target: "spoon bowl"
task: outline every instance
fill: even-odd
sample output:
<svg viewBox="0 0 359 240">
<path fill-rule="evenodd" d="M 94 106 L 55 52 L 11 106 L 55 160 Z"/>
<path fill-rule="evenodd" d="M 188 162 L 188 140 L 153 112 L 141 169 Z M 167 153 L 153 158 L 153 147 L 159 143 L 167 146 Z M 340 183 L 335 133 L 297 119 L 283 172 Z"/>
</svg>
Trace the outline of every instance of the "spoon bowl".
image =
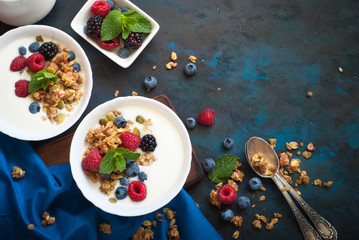
<svg viewBox="0 0 359 240">
<path fill-rule="evenodd" d="M 273 148 L 264 140 L 262 138 L 256 137 L 251 137 L 247 142 L 245 146 L 245 149 L 247 160 L 252 169 L 260 176 L 266 178 L 272 178 L 277 171 L 278 171 L 279 163 L 279 159 Z M 251 160 L 255 154 L 259 154 L 257 153 L 262 153 L 264 158 L 269 162 L 267 163 L 277 168 L 276 169 L 276 170 L 272 172 L 273 173 L 269 175 L 264 172 L 259 171 L 252 166 Z"/>
</svg>

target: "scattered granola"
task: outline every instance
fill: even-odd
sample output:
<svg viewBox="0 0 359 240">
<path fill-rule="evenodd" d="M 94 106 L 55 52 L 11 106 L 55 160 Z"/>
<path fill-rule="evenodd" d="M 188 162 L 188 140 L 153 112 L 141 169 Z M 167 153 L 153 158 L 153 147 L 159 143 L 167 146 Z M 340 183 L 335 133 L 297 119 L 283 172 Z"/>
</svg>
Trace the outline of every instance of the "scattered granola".
<svg viewBox="0 0 359 240">
<path fill-rule="evenodd" d="M 166 215 L 166 218 L 170 220 L 174 218 L 176 215 L 176 211 L 174 211 L 168 208 L 164 208 L 163 211 Z"/>
<path fill-rule="evenodd" d="M 310 91 L 308 91 L 307 96 L 308 98 L 312 97 L 313 93 Z"/>
<path fill-rule="evenodd" d="M 266 226 L 266 230 L 270 231 L 271 230 L 273 229 L 275 224 L 278 222 L 278 218 L 274 218 L 269 222 L 271 223 L 267 223 Z"/>
<path fill-rule="evenodd" d="M 265 200 L 266 199 L 265 195 L 263 195 L 259 197 L 259 201 L 261 202 Z"/>
<path fill-rule="evenodd" d="M 341 67 L 338 68 L 339 72 L 343 73 L 341 72 L 343 72 L 343 68 Z"/>
<path fill-rule="evenodd" d="M 277 139 L 273 139 L 269 138 L 268 140 L 270 145 L 271 145 L 273 149 L 277 146 L 276 145 Z"/>
<path fill-rule="evenodd" d="M 308 151 L 304 151 L 303 153 L 302 151 L 302 156 L 307 159 L 309 159 L 311 157 L 312 153 Z"/>
<path fill-rule="evenodd" d="M 131 95 L 134 96 L 138 96 L 138 93 L 134 91 L 132 91 Z"/>
<path fill-rule="evenodd" d="M 324 182 L 323 185 L 324 186 L 328 188 L 330 188 L 333 184 L 335 182 L 331 181 L 327 181 L 329 182 Z"/>
<path fill-rule="evenodd" d="M 114 94 L 115 99 L 119 94 L 119 90 L 116 90 Z"/>
<path fill-rule="evenodd" d="M 109 198 L 109 202 L 114 203 L 116 203 L 118 201 L 114 198 Z"/>
<path fill-rule="evenodd" d="M 282 216 L 283 215 L 279 213 L 275 213 L 272 215 L 276 218 L 281 218 Z"/>
<path fill-rule="evenodd" d="M 193 63 L 196 63 L 197 57 L 196 57 L 192 55 L 190 55 L 188 59 Z"/>
<path fill-rule="evenodd" d="M 28 230 L 34 230 L 34 224 L 29 224 L 27 227 Z"/>
<path fill-rule="evenodd" d="M 176 225 L 172 225 L 174 226 L 170 226 L 169 231 L 167 233 L 168 239 L 171 240 L 180 240 L 180 235 L 178 230 L 178 226 Z"/>
<path fill-rule="evenodd" d="M 234 232 L 232 236 L 233 239 L 238 239 L 239 235 L 239 231 L 238 230 Z"/>
<path fill-rule="evenodd" d="M 266 191 L 266 189 L 262 184 L 259 190 L 264 191 Z"/>
<path fill-rule="evenodd" d="M 316 179 L 317 180 L 313 180 L 315 181 L 311 183 L 315 186 L 323 187 L 322 186 L 322 181 L 320 179 Z"/>
<path fill-rule="evenodd" d="M 45 227 L 50 226 L 48 225 L 53 225 L 55 222 L 55 217 L 51 217 L 47 211 L 45 211 L 42 216 L 42 218 L 41 225 Z"/>
<path fill-rule="evenodd" d="M 154 235 L 153 231 L 149 228 L 143 228 L 142 225 L 134 235 L 132 235 L 132 239 L 135 240 L 147 240 L 154 239 L 153 235 Z"/>
<path fill-rule="evenodd" d="M 255 216 L 256 218 L 264 223 L 267 223 L 268 219 L 263 215 L 255 214 Z"/>
<path fill-rule="evenodd" d="M 314 145 L 311 143 L 310 142 L 307 146 L 307 150 L 311 152 L 315 150 Z"/>
<path fill-rule="evenodd" d="M 231 223 L 233 223 L 235 227 L 241 227 L 243 221 L 243 217 L 239 216 L 235 216 L 231 219 Z"/>
<path fill-rule="evenodd" d="M 262 225 L 260 221 L 258 220 L 254 220 L 252 223 L 253 227 L 257 229 L 261 229 L 262 227 Z"/>
<path fill-rule="evenodd" d="M 155 64 L 152 68 L 153 71 L 156 71 L 157 67 Z"/>
<path fill-rule="evenodd" d="M 111 225 L 106 223 L 101 223 L 99 227 L 99 231 L 100 231 L 107 234 L 111 234 L 112 232 Z"/>
<path fill-rule="evenodd" d="M 292 188 L 290 187 L 284 187 L 279 190 L 283 191 L 281 192 L 288 191 Z"/>
<path fill-rule="evenodd" d="M 24 177 L 26 172 L 19 167 L 18 166 L 14 166 L 12 170 L 11 175 L 13 179 L 20 179 Z"/>
<path fill-rule="evenodd" d="M 172 62 L 170 62 L 165 65 L 166 69 L 171 70 L 169 69 L 175 68 L 178 64 L 174 62 L 170 61 Z"/>
<path fill-rule="evenodd" d="M 176 52 L 171 52 L 171 60 L 173 61 L 177 60 L 177 56 Z"/>
<path fill-rule="evenodd" d="M 221 206 L 221 203 L 218 198 L 217 193 L 218 195 L 218 190 L 212 190 L 209 195 L 209 202 L 213 205 L 219 208 L 220 210 Z"/>
</svg>

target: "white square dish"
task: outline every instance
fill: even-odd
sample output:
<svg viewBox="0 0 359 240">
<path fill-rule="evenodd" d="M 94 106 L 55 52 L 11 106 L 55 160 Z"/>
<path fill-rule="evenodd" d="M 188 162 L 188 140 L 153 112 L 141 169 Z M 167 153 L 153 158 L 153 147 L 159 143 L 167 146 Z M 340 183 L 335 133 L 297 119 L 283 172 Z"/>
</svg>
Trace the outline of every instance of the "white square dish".
<svg viewBox="0 0 359 240">
<path fill-rule="evenodd" d="M 92 16 L 91 9 L 92 4 L 97 0 L 88 0 L 80 10 L 75 17 L 71 23 L 72 29 L 86 40 L 101 52 L 109 58 L 119 65 L 124 68 L 128 68 L 136 59 L 153 38 L 158 32 L 160 27 L 158 23 L 138 7 L 131 2 L 126 0 L 114 0 L 114 3 L 121 8 L 127 7 L 128 8 L 136 11 L 150 21 L 152 26 L 152 31 L 145 37 L 141 47 L 137 49 L 131 49 L 130 56 L 126 58 L 122 58 L 118 56 L 118 51 L 109 51 L 101 48 L 94 39 L 90 37 L 84 33 L 84 27 L 87 23 L 87 20 Z"/>
</svg>

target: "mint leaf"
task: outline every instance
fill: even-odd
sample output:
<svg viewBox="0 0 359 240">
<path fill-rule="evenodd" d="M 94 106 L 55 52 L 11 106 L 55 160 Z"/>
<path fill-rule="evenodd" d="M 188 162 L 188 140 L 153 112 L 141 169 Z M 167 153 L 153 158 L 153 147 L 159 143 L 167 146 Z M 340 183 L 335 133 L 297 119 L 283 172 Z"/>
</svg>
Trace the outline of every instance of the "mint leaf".
<svg viewBox="0 0 359 240">
<path fill-rule="evenodd" d="M 126 167 L 126 162 L 125 158 L 121 155 L 117 155 L 117 157 L 115 163 L 116 168 L 117 168 L 121 171 L 123 171 Z"/>
<path fill-rule="evenodd" d="M 101 40 L 104 41 L 108 41 L 113 39 L 119 36 L 122 31 L 122 22 L 123 14 L 118 10 L 113 10 L 107 15 L 103 21 L 101 28 Z"/>
<path fill-rule="evenodd" d="M 122 33 L 122 37 L 123 39 L 127 39 L 129 35 L 130 31 L 130 28 L 126 27 L 126 29 L 125 27 Z"/>
<path fill-rule="evenodd" d="M 134 10 L 129 10 L 125 12 L 124 11 L 123 15 L 127 16 L 133 13 L 133 12 L 137 12 Z"/>
<path fill-rule="evenodd" d="M 116 151 L 117 150 L 113 149 L 109 151 L 108 151 L 104 157 L 102 159 L 100 164 L 99 173 L 103 173 L 106 174 L 110 173 L 115 170 L 116 166 L 115 165 L 115 159 Z"/>
<path fill-rule="evenodd" d="M 55 82 L 57 81 L 57 77 L 53 74 L 49 72 L 45 69 L 39 71 L 33 75 L 31 79 L 28 87 L 28 91 L 31 92 L 35 91 L 42 88 L 45 90 L 47 88 L 51 81 Z"/>
<path fill-rule="evenodd" d="M 146 18 L 140 14 L 135 11 L 131 13 L 126 15 L 126 17 L 129 17 L 137 20 L 137 22 L 136 24 L 132 24 L 130 25 L 130 29 L 132 32 L 136 32 L 149 33 L 152 31 L 152 25 L 150 21 Z M 127 13 L 126 11 L 125 13 Z"/>
<path fill-rule="evenodd" d="M 140 156 L 141 154 L 137 152 L 133 152 L 127 149 L 121 147 L 121 148 L 109 150 L 103 158 L 100 164 L 100 166 L 99 173 L 103 173 L 107 174 L 112 172 L 113 171 L 117 168 L 121 171 L 123 171 L 124 170 L 126 166 L 126 162 L 125 158 L 129 159 L 130 160 L 137 160 Z"/>
<path fill-rule="evenodd" d="M 237 164 L 237 156 L 226 154 L 221 157 L 215 161 L 216 165 L 214 170 L 208 174 L 208 177 L 212 182 L 217 183 L 221 183 L 219 182 L 226 183 L 228 179 L 232 173 L 236 164 Z"/>
</svg>

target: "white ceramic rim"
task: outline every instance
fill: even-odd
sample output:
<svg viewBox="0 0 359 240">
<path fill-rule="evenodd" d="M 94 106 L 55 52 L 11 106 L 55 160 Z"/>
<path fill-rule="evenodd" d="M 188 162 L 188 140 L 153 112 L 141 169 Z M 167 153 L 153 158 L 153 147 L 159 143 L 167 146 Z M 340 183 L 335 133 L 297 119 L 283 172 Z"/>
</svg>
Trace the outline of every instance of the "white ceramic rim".
<svg viewBox="0 0 359 240">
<path fill-rule="evenodd" d="M 82 47 L 68 34 L 56 28 L 44 25 L 26 25 L 11 30 L 0 36 L 0 46 L 5 46 L 10 41 L 15 38 L 20 38 L 28 36 L 34 36 L 41 35 L 56 40 L 63 46 L 65 46 L 75 52 L 76 57 L 81 65 L 84 76 L 84 86 L 82 87 L 83 95 L 78 104 L 74 105 L 74 110 L 66 121 L 59 125 L 53 124 L 54 126 L 53 130 L 41 133 L 35 132 L 29 132 L 25 133 L 9 127 L 0 117 L 0 131 L 12 137 L 22 140 L 35 141 L 48 139 L 56 136 L 64 132 L 77 122 L 87 107 L 91 95 L 93 83 L 91 65 Z M 28 126 L 32 126 L 30 122 Z M 41 118 L 39 121 L 43 121 Z"/>
<path fill-rule="evenodd" d="M 114 0 L 115 3 L 122 7 L 127 7 L 132 10 L 136 10 L 139 13 L 145 17 L 151 22 L 152 26 L 152 31 L 145 39 L 141 47 L 133 51 L 128 58 L 120 58 L 117 53 L 110 51 L 105 50 L 99 47 L 99 46 L 95 40 L 85 34 L 83 29 L 86 24 L 89 17 L 92 16 L 91 9 L 90 11 L 91 5 L 97 0 L 88 0 L 76 15 L 72 21 L 71 26 L 74 31 L 86 40 L 92 45 L 106 56 L 123 68 L 128 68 L 136 59 L 157 33 L 160 28 L 159 24 L 152 18 L 138 7 L 130 1 L 124 0 Z"/>
<path fill-rule="evenodd" d="M 84 196 L 97 207 L 109 213 L 121 216 L 140 216 L 157 210 L 165 205 L 173 199 L 180 191 L 184 185 L 191 168 L 192 152 L 192 148 L 188 132 L 180 118 L 167 106 L 155 100 L 149 98 L 137 96 L 130 96 L 128 97 L 119 97 L 104 103 L 98 106 L 89 113 L 82 121 L 78 127 L 73 137 L 70 150 L 70 163 L 72 175 L 78 187 Z M 156 110 L 168 117 L 177 128 L 183 142 L 184 151 L 183 168 L 181 173 L 175 184 L 170 192 L 163 193 L 161 198 L 156 203 L 149 206 L 139 207 L 132 209 L 129 211 L 125 208 L 120 208 L 115 204 L 103 199 L 100 195 L 105 195 L 98 189 L 94 189 L 94 191 L 87 191 L 86 186 L 88 186 L 89 180 L 82 169 L 81 164 L 83 151 L 85 147 L 85 142 L 84 140 L 89 128 L 93 128 L 97 123 L 99 118 L 103 117 L 107 112 L 129 105 L 139 105 L 148 107 Z"/>
</svg>

